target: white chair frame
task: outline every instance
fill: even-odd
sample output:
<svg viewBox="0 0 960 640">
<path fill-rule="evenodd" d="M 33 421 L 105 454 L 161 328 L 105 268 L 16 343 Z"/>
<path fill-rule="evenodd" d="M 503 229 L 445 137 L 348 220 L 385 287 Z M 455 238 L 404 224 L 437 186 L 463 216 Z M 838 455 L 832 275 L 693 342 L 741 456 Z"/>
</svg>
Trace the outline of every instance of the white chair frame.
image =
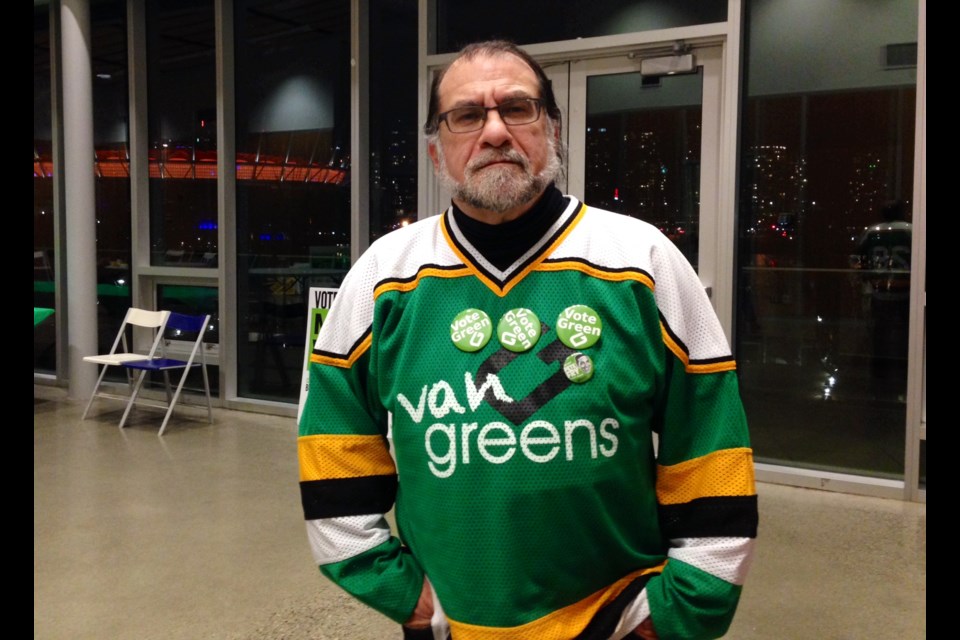
<svg viewBox="0 0 960 640">
<path fill-rule="evenodd" d="M 109 352 L 105 354 L 97 354 L 83 357 L 83 361 L 101 365 L 102 369 L 81 418 L 85 420 L 95 399 L 99 397 L 126 401 L 129 397 L 100 391 L 104 378 L 110 366 L 121 366 L 126 362 L 153 358 L 161 344 L 166 323 L 171 313 L 165 310 L 155 311 L 132 307 L 127 311 Z M 134 351 L 128 343 L 127 331 L 135 327 L 152 330 L 153 334 L 152 342 L 149 351 L 145 353 Z M 132 377 L 128 370 L 127 379 L 132 391 Z"/>
</svg>

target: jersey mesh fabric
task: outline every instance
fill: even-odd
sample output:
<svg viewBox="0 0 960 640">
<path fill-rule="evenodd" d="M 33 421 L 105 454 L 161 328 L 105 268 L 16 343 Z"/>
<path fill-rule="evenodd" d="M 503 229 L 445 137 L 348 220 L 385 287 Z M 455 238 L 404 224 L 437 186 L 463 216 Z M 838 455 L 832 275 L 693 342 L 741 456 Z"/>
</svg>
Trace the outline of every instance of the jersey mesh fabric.
<svg viewBox="0 0 960 640">
<path fill-rule="evenodd" d="M 430 579 L 458 638 L 571 638 L 596 627 L 604 611 L 622 610 L 649 580 L 654 622 L 669 637 L 685 615 L 695 615 L 702 638 L 729 623 L 740 589 L 722 576 L 736 576 L 750 549 L 736 541 L 755 536 L 755 501 L 749 445 L 729 349 L 703 290 L 680 253 L 651 226 L 616 214 L 582 208 L 574 199 L 550 232 L 551 240 L 505 273 L 490 273 L 471 260 L 471 248 L 444 227 L 444 217 L 426 220 L 386 236 L 368 250 L 347 276 L 312 353 L 310 392 L 300 425 L 301 440 L 316 435 L 322 443 L 311 455 L 337 458 L 323 469 L 353 469 L 324 488 L 322 503 L 335 505 L 321 518 L 308 519 L 320 542 L 362 552 L 322 568 L 344 588 L 391 590 L 402 601 L 422 569 Z M 577 350 L 561 341 L 557 321 L 571 305 L 587 305 L 603 322 L 599 342 L 581 351 L 593 360 L 594 377 L 581 385 L 565 377 L 561 363 Z M 397 564 L 397 587 L 386 586 L 387 576 L 351 581 L 360 566 L 379 571 L 367 554 L 394 557 L 399 543 L 376 546 L 367 526 L 392 504 L 396 490 L 397 532 L 413 559 Z M 390 413 L 397 485 L 387 483 L 383 468 L 339 445 L 338 435 L 382 436 Z M 528 309 L 538 316 L 543 331 L 531 349 L 518 353 L 503 348 L 495 331 L 500 318 L 515 309 Z M 485 311 L 495 333 L 487 344 L 473 353 L 458 349 L 451 339 L 451 321 L 467 308 Z M 658 478 L 692 480 L 698 488 L 693 497 L 675 489 L 660 490 L 667 502 L 657 500 Z M 371 519 L 336 530 L 356 504 L 370 504 Z M 660 465 L 653 450 L 652 430 L 660 430 Z M 382 610 L 376 593 L 354 593 Z M 662 607 L 680 608 L 677 621 L 658 609 Z M 663 570 L 670 551 L 667 537 L 680 549 Z M 301 486 L 306 496 L 320 485 Z"/>
</svg>

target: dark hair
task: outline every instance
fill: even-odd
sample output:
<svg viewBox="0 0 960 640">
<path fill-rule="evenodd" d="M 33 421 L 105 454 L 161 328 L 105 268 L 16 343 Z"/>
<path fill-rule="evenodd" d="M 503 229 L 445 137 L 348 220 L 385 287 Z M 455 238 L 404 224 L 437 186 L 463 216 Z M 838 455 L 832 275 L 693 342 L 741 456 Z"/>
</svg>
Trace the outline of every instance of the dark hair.
<svg viewBox="0 0 960 640">
<path fill-rule="evenodd" d="M 559 130 L 561 123 L 561 113 L 554 94 L 551 83 L 543 69 L 528 53 L 510 41 L 502 40 L 489 40 L 470 44 L 461 49 L 454 60 L 438 71 L 434 76 L 431 87 L 427 118 L 422 131 L 427 135 L 435 135 L 439 129 L 438 115 L 439 111 L 439 87 L 442 80 L 453 64 L 462 59 L 472 59 L 480 56 L 513 55 L 519 58 L 528 65 L 537 77 L 541 99 L 547 114 Z"/>
</svg>

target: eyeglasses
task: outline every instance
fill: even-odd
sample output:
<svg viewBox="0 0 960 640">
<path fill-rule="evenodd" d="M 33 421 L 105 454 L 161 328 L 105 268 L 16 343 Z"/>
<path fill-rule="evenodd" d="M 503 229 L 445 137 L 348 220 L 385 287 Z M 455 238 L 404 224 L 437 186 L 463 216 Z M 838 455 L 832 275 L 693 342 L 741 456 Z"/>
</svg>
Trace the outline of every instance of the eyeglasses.
<svg viewBox="0 0 960 640">
<path fill-rule="evenodd" d="M 493 107 L 473 106 L 460 107 L 438 114 L 438 122 L 445 122 L 449 131 L 453 133 L 467 133 L 477 131 L 483 128 L 490 110 L 496 110 L 504 124 L 511 126 L 529 124 L 539 120 L 542 103 L 541 99 L 531 98 L 521 98 L 506 101 Z"/>
</svg>

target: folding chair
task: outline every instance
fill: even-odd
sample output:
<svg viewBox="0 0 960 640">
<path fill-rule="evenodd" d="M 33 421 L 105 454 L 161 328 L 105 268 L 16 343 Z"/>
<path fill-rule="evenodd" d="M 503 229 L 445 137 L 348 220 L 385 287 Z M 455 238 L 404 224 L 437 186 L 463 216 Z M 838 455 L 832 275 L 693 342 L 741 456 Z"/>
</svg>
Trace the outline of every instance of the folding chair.
<svg viewBox="0 0 960 640">
<path fill-rule="evenodd" d="M 83 361 L 103 365 L 102 369 L 82 416 L 81 421 L 86 418 L 95 398 L 101 397 L 127 401 L 129 397 L 100 391 L 101 384 L 110 366 L 119 366 L 126 362 L 153 357 L 162 341 L 164 325 L 170 315 L 170 311 L 153 311 L 132 307 L 127 312 L 109 352 L 105 354 L 100 354 L 83 357 Z M 151 347 L 147 353 L 132 351 L 128 343 L 128 333 L 132 334 L 135 326 L 153 331 Z M 127 381 L 133 391 L 133 379 L 131 374 L 127 371 Z"/>
<path fill-rule="evenodd" d="M 178 337 L 183 334 L 196 334 L 189 356 L 186 360 L 167 357 L 165 345 L 159 357 L 123 362 L 122 367 L 140 372 L 119 426 L 123 428 L 131 410 L 137 402 L 137 397 L 147 374 L 153 371 L 162 372 L 164 380 L 167 402 L 163 404 L 140 402 L 142 404 L 166 409 L 166 413 L 160 428 L 158 435 L 162 436 L 180 396 L 190 371 L 196 367 L 201 368 L 206 398 L 208 422 L 213 423 L 210 389 L 204 347 L 204 339 L 212 317 L 208 314 L 192 315 L 171 312 L 165 324 L 165 330 L 176 332 Z M 180 377 L 175 391 L 171 394 L 170 372 L 180 371 Z"/>
</svg>

